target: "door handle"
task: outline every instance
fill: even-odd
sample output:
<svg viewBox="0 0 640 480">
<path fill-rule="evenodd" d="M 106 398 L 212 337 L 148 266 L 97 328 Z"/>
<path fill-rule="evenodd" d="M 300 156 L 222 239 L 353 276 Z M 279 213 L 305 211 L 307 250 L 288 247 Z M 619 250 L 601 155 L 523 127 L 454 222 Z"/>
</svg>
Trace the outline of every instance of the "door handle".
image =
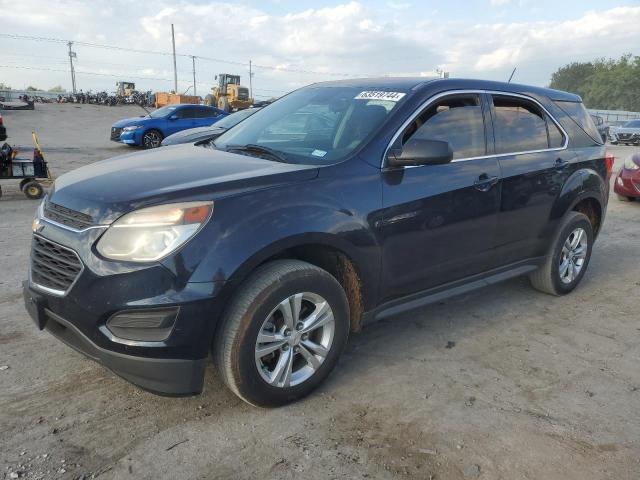
<svg viewBox="0 0 640 480">
<path fill-rule="evenodd" d="M 565 160 L 564 160 L 561 158 L 557 158 L 554 165 L 556 169 L 562 169 L 566 168 L 569 164 L 569 161 Z"/>
<path fill-rule="evenodd" d="M 478 190 L 484 192 L 488 191 L 498 182 L 499 178 L 498 176 L 489 176 L 485 173 L 482 173 L 474 183 L 474 187 Z"/>
</svg>

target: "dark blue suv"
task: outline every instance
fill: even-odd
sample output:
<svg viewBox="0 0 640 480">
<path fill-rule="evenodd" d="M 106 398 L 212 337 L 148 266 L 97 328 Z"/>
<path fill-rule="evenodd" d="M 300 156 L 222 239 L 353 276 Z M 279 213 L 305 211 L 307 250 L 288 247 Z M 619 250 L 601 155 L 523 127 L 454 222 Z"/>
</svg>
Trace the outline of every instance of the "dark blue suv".
<svg viewBox="0 0 640 480">
<path fill-rule="evenodd" d="M 606 212 L 612 158 L 606 154 L 597 131 L 578 96 L 554 90 L 476 80 L 388 78 L 320 83 L 295 91 L 258 112 L 207 146 L 181 145 L 127 155 L 87 166 L 61 176 L 40 206 L 35 219 L 29 279 L 24 286 L 25 305 L 38 326 L 142 388 L 175 396 L 201 392 L 204 372 L 210 353 L 226 384 L 245 401 L 260 406 L 278 406 L 305 396 L 324 380 L 336 364 L 350 332 L 357 331 L 366 323 L 519 275 L 528 275 L 534 288 L 558 296 L 572 291 L 583 278 Z"/>
</svg>

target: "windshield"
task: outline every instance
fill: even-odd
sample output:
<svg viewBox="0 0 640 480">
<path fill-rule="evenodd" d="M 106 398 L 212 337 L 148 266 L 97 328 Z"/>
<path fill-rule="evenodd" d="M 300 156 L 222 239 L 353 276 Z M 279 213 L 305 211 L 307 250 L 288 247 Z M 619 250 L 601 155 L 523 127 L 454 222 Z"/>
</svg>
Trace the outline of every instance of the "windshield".
<svg viewBox="0 0 640 480">
<path fill-rule="evenodd" d="M 242 110 L 227 116 L 213 124 L 212 127 L 217 128 L 221 128 L 228 129 L 236 125 L 245 119 L 257 112 L 260 108 L 251 108 Z"/>
<path fill-rule="evenodd" d="M 149 113 L 149 117 L 152 118 L 162 118 L 168 115 L 175 110 L 176 110 L 177 107 L 173 105 L 169 105 L 160 108 L 154 111 Z"/>
<path fill-rule="evenodd" d="M 405 94 L 401 92 L 369 91 L 362 87 L 322 86 L 312 86 L 294 92 L 266 107 L 216 139 L 214 147 L 225 150 L 249 145 L 266 147 L 279 153 L 287 162 L 319 165 L 336 163 L 346 158 L 359 147 L 377 130 L 388 117 L 390 113 L 402 100 Z"/>
<path fill-rule="evenodd" d="M 630 121 L 625 124 L 624 123 L 624 127 L 631 128 L 640 128 L 640 120 L 634 120 Z"/>
</svg>

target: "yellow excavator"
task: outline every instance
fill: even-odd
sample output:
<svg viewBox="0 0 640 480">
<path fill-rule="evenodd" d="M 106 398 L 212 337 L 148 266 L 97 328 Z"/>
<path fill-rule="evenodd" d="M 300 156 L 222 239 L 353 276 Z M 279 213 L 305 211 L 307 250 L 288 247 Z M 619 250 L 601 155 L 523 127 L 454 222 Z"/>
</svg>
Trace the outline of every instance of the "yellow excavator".
<svg viewBox="0 0 640 480">
<path fill-rule="evenodd" d="M 239 75 L 234 75 L 224 73 L 216 75 L 215 79 L 218 80 L 218 86 L 212 88 L 212 93 L 207 95 L 204 100 L 204 104 L 210 106 L 215 106 L 221 110 L 228 112 L 252 107 L 253 101 L 249 94 L 249 89 L 241 85 Z"/>
</svg>

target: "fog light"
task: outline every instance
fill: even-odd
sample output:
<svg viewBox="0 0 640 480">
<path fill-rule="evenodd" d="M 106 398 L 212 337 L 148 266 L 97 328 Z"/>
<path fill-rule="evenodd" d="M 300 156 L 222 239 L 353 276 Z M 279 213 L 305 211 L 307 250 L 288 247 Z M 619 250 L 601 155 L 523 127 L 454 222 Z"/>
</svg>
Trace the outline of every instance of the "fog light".
<svg viewBox="0 0 640 480">
<path fill-rule="evenodd" d="M 113 315 L 106 323 L 108 330 L 115 336 L 125 340 L 155 342 L 166 340 L 169 336 L 174 326 L 179 309 L 179 306 L 174 308 L 164 309 L 132 310 L 119 312 Z"/>
</svg>

